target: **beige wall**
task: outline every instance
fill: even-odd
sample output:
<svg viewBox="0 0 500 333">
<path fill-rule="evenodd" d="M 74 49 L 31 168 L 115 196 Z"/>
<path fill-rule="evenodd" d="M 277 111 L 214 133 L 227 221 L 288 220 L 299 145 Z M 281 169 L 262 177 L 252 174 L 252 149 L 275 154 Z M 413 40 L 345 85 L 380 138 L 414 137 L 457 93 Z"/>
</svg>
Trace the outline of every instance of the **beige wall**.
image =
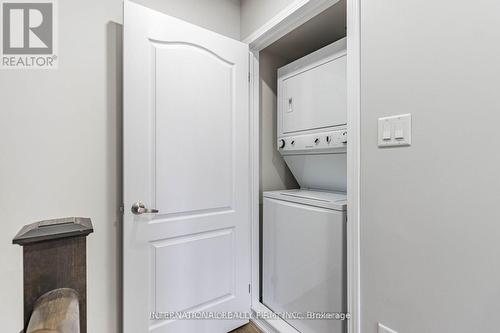
<svg viewBox="0 0 500 333">
<path fill-rule="evenodd" d="M 500 326 L 500 267 L 499 263 L 500 253 L 500 176 L 499 130 L 500 116 L 500 2 L 487 0 L 470 2 L 446 0 L 441 1 L 391 0 L 383 1 L 361 0 L 361 57 L 362 80 L 361 123 L 361 259 L 362 333 L 376 333 L 376 321 L 381 321 L 401 333 L 496 332 Z M 410 112 L 413 116 L 413 144 L 411 148 L 377 149 L 377 117 Z"/>
<path fill-rule="evenodd" d="M 241 41 L 248 37 L 254 32 L 260 28 L 276 15 L 287 7 L 295 2 L 294 0 L 275 0 L 271 1 L 267 0 L 241 0 Z"/>
<path fill-rule="evenodd" d="M 119 333 L 120 291 L 119 209 L 121 198 L 121 159 L 120 155 L 121 107 L 121 61 L 122 1 L 118 0 L 59 1 L 59 70 L 24 71 L 20 70 L 0 71 L 0 224 L 0 321 L 3 332 L 19 332 L 22 327 L 22 248 L 10 242 L 22 225 L 42 219 L 66 216 L 87 216 L 92 218 L 96 232 L 88 237 L 88 331 L 92 333 Z M 196 23 L 232 37 L 240 37 L 239 8 L 234 0 L 200 1 L 141 1 L 152 7 L 161 5 L 160 10 Z"/>
<path fill-rule="evenodd" d="M 134 0 L 134 2 L 142 4 L 194 24 L 230 37 L 240 41 L 240 0 Z"/>
</svg>

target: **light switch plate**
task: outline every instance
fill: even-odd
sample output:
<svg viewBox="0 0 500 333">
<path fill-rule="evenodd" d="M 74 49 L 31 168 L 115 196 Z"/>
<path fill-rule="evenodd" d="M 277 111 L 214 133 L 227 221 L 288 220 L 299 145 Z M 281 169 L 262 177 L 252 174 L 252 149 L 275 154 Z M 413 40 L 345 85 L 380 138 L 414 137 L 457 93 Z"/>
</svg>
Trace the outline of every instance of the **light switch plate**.
<svg viewBox="0 0 500 333">
<path fill-rule="evenodd" d="M 397 333 L 397 332 L 387 327 L 380 323 L 378 323 L 378 333 Z"/>
<path fill-rule="evenodd" d="M 411 122 L 411 114 L 403 114 L 394 116 L 379 118 L 378 121 L 378 147 L 392 147 L 411 146 L 411 129 L 412 131 Z M 388 132 L 390 132 L 390 137 L 388 136 Z"/>
</svg>

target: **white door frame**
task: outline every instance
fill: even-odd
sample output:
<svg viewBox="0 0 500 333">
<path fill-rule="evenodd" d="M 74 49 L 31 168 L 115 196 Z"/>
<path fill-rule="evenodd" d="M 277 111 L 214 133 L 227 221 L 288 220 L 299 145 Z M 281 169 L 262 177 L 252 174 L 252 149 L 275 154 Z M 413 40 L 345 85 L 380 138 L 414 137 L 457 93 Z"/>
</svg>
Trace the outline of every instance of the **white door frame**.
<svg viewBox="0 0 500 333">
<path fill-rule="evenodd" d="M 347 175 L 348 216 L 347 233 L 347 310 L 352 316 L 347 325 L 347 333 L 361 333 L 360 306 L 360 199 L 360 70 L 360 0 L 347 0 L 347 90 L 348 118 Z M 259 53 L 265 48 L 338 1 L 339 0 L 296 0 L 246 39 L 243 42 L 250 44 L 250 109 L 251 117 L 250 121 L 252 197 L 252 311 L 261 313 L 265 312 L 272 313 L 259 299 L 260 288 L 259 249 L 259 138 L 259 82 L 260 78 L 259 69 Z M 275 320 L 255 319 L 255 323 L 266 332 L 297 333 L 295 329 L 282 320 Z"/>
</svg>

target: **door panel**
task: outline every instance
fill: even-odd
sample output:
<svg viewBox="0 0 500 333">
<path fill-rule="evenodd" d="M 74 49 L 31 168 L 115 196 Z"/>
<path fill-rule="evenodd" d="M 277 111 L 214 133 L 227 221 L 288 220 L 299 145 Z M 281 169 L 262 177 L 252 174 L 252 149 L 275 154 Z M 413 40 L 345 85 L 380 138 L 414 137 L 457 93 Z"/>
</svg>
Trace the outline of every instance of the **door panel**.
<svg viewBox="0 0 500 333">
<path fill-rule="evenodd" d="M 178 237 L 153 243 L 154 248 L 155 272 L 155 284 L 156 294 L 166 296 L 156 298 L 156 309 L 161 312 L 178 311 L 187 311 L 193 308 L 217 302 L 223 299 L 234 298 L 235 261 L 234 255 L 234 228 L 219 230 L 192 235 Z M 205 277 L 200 280 L 200 276 Z"/>
<path fill-rule="evenodd" d="M 156 43 L 155 51 L 156 137 L 157 206 L 163 214 L 189 213 L 195 211 L 206 210 L 231 209 L 233 205 L 233 182 L 235 165 L 233 159 L 234 144 L 233 121 L 235 109 L 234 64 L 203 48 L 190 44 L 179 44 Z M 187 91 L 194 98 L 186 98 Z M 192 192 L 193 184 L 197 190 Z"/>
<path fill-rule="evenodd" d="M 205 332 L 209 333 L 226 332 L 243 324 L 245 320 L 152 320 L 151 312 L 158 314 L 173 311 L 248 312 L 250 307 L 249 283 L 250 279 L 250 205 L 248 76 L 248 46 L 239 42 L 127 1 L 125 5 L 124 46 L 124 274 L 124 333 L 159 332 L 192 333 Z M 137 201 L 142 201 L 146 207 L 159 209 L 159 213 L 134 215 L 129 208 Z"/>
</svg>

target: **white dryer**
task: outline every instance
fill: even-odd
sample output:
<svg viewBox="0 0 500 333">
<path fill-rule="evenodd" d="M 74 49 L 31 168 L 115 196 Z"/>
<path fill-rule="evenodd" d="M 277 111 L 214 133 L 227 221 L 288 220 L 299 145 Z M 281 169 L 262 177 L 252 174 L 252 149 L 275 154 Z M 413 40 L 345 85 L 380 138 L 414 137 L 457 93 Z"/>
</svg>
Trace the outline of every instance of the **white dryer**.
<svg viewBox="0 0 500 333">
<path fill-rule="evenodd" d="M 322 314 L 345 313 L 346 309 L 346 212 L 347 208 L 346 187 L 347 174 L 346 159 L 347 136 L 346 121 L 346 40 L 343 39 L 292 63 L 278 70 L 278 130 L 277 147 L 302 189 L 264 192 L 263 217 L 262 302 L 276 313 Z M 287 322 L 302 333 L 345 333 L 345 320 L 298 320 L 287 318 Z"/>
<path fill-rule="evenodd" d="M 339 191 L 346 191 L 347 171 L 346 160 L 347 128 L 346 47 L 347 43 L 345 38 L 338 41 L 283 67 L 278 70 L 277 146 L 279 151 L 302 188 L 308 188 Z"/>
</svg>

